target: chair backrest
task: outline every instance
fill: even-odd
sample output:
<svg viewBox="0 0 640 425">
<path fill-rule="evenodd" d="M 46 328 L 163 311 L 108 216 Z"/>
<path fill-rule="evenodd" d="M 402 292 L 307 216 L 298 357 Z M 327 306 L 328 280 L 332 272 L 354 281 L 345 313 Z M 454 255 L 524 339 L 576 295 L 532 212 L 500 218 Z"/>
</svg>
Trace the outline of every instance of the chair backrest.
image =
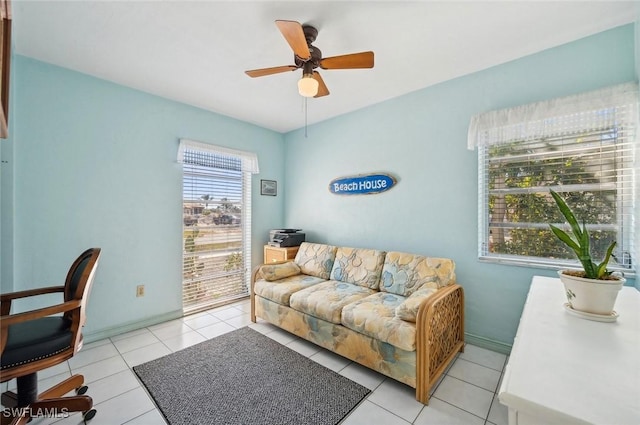
<svg viewBox="0 0 640 425">
<path fill-rule="evenodd" d="M 101 251 L 101 248 L 90 248 L 83 252 L 74 262 L 70 268 L 65 282 L 64 301 L 77 300 L 81 300 L 81 306 L 79 310 L 75 310 L 64 315 L 73 323 L 74 340 L 73 344 L 78 351 L 81 346 L 81 329 L 84 325 L 86 321 L 86 306 L 95 275 Z"/>
</svg>

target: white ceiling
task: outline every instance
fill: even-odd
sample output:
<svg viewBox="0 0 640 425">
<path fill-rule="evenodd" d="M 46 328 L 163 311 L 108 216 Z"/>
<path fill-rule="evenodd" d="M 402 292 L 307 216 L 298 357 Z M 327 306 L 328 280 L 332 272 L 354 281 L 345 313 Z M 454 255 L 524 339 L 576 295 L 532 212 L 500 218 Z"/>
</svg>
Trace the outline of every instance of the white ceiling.
<svg viewBox="0 0 640 425">
<path fill-rule="evenodd" d="M 375 51 L 375 68 L 363 70 L 320 70 L 331 95 L 308 101 L 308 123 L 314 123 L 426 87 L 634 21 L 636 17 L 636 2 L 588 1 L 506 1 L 500 2 L 462 1 L 294 1 L 284 2 L 262 1 L 45 1 L 13 0 L 14 44 L 17 53 L 265 127 L 282 133 L 304 126 L 303 98 L 297 94 L 296 82 L 302 71 L 291 72 L 252 79 L 243 73 L 249 69 L 293 64 L 293 53 L 273 22 L 277 19 L 293 20 L 314 25 L 320 31 L 315 44 L 326 57 L 370 50 Z"/>
</svg>

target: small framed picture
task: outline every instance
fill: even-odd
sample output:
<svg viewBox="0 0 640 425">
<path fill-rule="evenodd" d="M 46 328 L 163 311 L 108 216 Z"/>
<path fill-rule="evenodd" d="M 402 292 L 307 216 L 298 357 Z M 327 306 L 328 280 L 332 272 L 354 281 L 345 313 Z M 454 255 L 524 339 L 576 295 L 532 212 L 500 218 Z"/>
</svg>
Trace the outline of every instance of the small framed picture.
<svg viewBox="0 0 640 425">
<path fill-rule="evenodd" d="M 278 195 L 277 194 L 277 182 L 273 180 L 261 180 L 261 195 L 274 196 Z"/>
</svg>

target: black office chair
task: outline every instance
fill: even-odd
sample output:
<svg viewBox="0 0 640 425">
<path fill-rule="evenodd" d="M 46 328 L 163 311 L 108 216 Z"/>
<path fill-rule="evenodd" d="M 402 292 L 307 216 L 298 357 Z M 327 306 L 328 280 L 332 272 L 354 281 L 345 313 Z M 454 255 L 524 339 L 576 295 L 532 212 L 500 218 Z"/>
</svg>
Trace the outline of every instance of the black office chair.
<svg viewBox="0 0 640 425">
<path fill-rule="evenodd" d="M 91 397 L 83 395 L 87 389 L 82 375 L 74 375 L 51 388 L 39 394 L 37 388 L 37 372 L 63 362 L 74 356 L 81 349 L 83 342 L 81 330 L 86 320 L 86 305 L 101 252 L 101 248 L 91 248 L 82 253 L 75 261 L 68 272 L 64 286 L 47 287 L 0 295 L 1 310 L 0 327 L 1 350 L 0 367 L 1 377 L 0 382 L 5 382 L 17 377 L 17 394 L 9 390 L 2 394 L 2 403 L 6 409 L 1 413 L 2 425 L 9 424 L 14 425 L 25 424 L 38 413 L 64 415 L 73 412 L 82 412 L 86 421 L 93 418 L 96 414 Z M 12 300 L 51 293 L 63 293 L 64 303 L 16 314 L 10 314 Z M 62 397 L 74 389 L 75 395 Z"/>
</svg>

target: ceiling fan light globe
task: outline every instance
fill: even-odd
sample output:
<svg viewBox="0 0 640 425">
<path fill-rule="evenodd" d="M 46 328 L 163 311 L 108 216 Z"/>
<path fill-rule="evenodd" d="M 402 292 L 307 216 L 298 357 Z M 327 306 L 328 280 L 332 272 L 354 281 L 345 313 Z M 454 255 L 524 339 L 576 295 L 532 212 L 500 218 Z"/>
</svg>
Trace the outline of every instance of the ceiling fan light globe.
<svg viewBox="0 0 640 425">
<path fill-rule="evenodd" d="M 317 95 L 318 91 L 319 83 L 313 77 L 309 75 L 304 75 L 298 82 L 298 86 L 299 94 L 304 97 L 313 97 Z"/>
</svg>

